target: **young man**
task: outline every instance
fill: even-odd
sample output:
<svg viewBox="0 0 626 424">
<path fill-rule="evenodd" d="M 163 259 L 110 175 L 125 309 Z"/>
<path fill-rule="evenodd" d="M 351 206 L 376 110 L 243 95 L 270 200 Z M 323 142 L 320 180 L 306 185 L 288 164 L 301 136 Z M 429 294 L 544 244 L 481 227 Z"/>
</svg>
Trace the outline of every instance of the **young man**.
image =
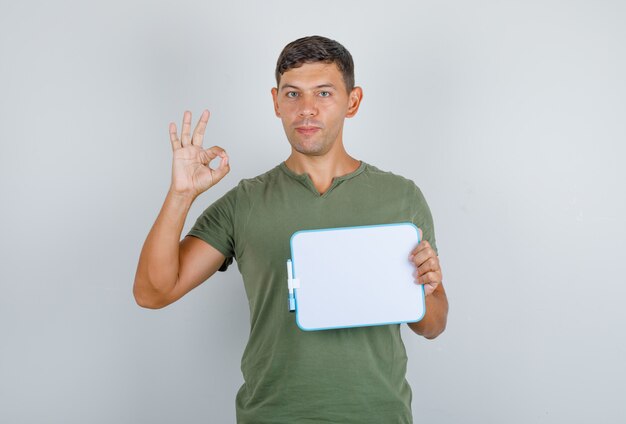
<svg viewBox="0 0 626 424">
<path fill-rule="evenodd" d="M 423 284 L 426 295 L 426 314 L 420 322 L 409 325 L 413 332 L 433 339 L 445 329 L 448 307 L 435 245 L 434 231 L 430 211 L 420 191 L 412 181 L 378 169 L 350 156 L 344 148 L 342 137 L 344 119 L 356 116 L 362 96 L 362 88 L 354 86 L 353 62 L 349 52 L 335 41 L 316 36 L 296 40 L 285 47 L 278 60 L 276 71 L 277 87 L 272 89 L 275 113 L 281 120 L 292 151 L 286 161 L 258 177 L 244 180 L 205 210 L 182 242 L 180 236 L 189 208 L 196 197 L 221 180 L 229 171 L 228 155 L 221 147 L 201 148 L 209 114 L 205 110 L 191 135 L 191 113 L 185 112 L 180 140 L 174 123 L 170 124 L 170 139 L 173 150 L 172 184 L 161 211 L 143 246 L 134 283 L 134 294 L 138 305 L 149 308 L 161 308 L 177 300 L 219 270 L 224 271 L 235 258 L 243 279 L 250 306 L 251 326 L 250 337 L 242 359 L 242 370 L 245 382 L 236 398 L 237 422 L 242 423 L 411 423 L 411 390 L 405 378 L 407 357 L 398 325 L 392 325 L 306 332 L 299 329 L 286 304 L 286 259 L 290 257 L 289 238 L 297 230 L 405 222 L 413 222 L 423 233 L 423 241 L 406 256 L 416 264 L 416 284 Z M 212 169 L 207 164 L 216 157 L 221 158 L 219 167 Z"/>
</svg>

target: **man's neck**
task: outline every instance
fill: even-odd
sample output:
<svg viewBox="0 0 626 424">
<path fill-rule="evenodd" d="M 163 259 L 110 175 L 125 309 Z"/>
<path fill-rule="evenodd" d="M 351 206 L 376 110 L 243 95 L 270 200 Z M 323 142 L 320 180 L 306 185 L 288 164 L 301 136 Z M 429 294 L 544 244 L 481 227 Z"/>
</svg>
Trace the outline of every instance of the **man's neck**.
<svg viewBox="0 0 626 424">
<path fill-rule="evenodd" d="M 329 152 L 325 155 L 315 156 L 305 155 L 292 150 L 292 155 L 284 162 L 289 169 L 298 174 L 308 174 L 317 190 L 320 194 L 324 194 L 331 186 L 334 178 L 349 174 L 357 170 L 360 165 L 359 161 L 348 155 L 346 151 L 342 149 L 340 152 Z"/>
</svg>

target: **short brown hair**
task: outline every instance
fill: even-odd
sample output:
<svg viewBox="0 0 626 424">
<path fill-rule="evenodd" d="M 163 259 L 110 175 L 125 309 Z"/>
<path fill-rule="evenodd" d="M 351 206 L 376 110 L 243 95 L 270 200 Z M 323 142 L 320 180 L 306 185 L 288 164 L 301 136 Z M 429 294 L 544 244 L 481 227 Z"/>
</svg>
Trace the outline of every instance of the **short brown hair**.
<svg viewBox="0 0 626 424">
<path fill-rule="evenodd" d="M 280 84 L 280 80 L 283 73 L 291 69 L 299 67 L 306 63 L 313 63 L 317 62 L 330 63 L 335 63 L 342 74 L 347 91 L 349 92 L 353 89 L 355 84 L 354 73 L 354 65 L 352 57 L 348 50 L 342 45 L 336 41 L 322 36 L 308 36 L 296 40 L 286 45 L 279 56 L 276 67 L 275 74 L 277 86 Z"/>
</svg>

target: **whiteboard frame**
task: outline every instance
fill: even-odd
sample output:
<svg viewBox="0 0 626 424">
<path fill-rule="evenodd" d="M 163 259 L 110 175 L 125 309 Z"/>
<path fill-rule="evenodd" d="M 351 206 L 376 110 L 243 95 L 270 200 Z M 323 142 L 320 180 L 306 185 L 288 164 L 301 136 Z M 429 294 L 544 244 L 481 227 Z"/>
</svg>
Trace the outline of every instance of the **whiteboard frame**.
<svg viewBox="0 0 626 424">
<path fill-rule="evenodd" d="M 414 281 L 413 272 L 416 266 L 408 260 L 408 255 L 420 242 L 419 230 L 412 222 L 401 222 L 398 223 L 317 229 L 296 231 L 291 237 L 290 242 L 292 272 L 300 287 L 294 289 L 296 322 L 299 328 L 305 331 L 313 331 L 419 322 L 424 317 L 426 310 L 424 288 Z M 324 283 L 327 288 L 323 299 L 319 299 L 320 293 L 319 289 L 314 303 L 305 300 L 306 284 L 310 284 L 310 273 L 318 272 L 323 276 L 325 269 L 316 265 L 316 271 L 311 271 L 312 264 L 303 265 L 310 258 L 302 259 L 307 255 L 301 254 L 303 250 L 301 238 L 309 238 L 308 244 L 319 242 L 320 238 L 326 242 L 333 241 L 333 235 L 337 235 L 334 247 L 346 252 L 353 251 L 345 246 L 350 243 L 350 238 L 357 239 L 369 234 L 384 234 L 387 228 L 391 229 L 383 244 L 359 244 L 357 250 L 367 249 L 369 255 L 393 255 L 392 266 L 399 268 L 388 270 L 391 274 L 396 271 L 398 279 L 394 279 L 396 293 L 392 301 L 385 290 L 382 303 L 377 303 L 374 314 L 387 317 L 387 319 L 367 319 L 355 320 L 346 317 L 356 310 L 356 315 L 362 314 L 356 302 L 351 303 L 347 298 L 353 298 L 348 294 L 351 289 L 360 294 L 364 291 L 356 289 L 365 287 L 374 293 L 381 288 L 378 284 L 362 285 L 362 281 L 357 283 L 349 278 L 333 277 L 332 283 Z M 363 275 L 365 269 L 376 261 L 357 261 L 346 254 L 347 258 L 327 258 L 337 272 L 337 261 L 358 266 L 359 271 L 353 275 Z M 352 271 L 348 270 L 342 264 L 340 272 L 352 275 Z M 407 231 L 398 238 L 399 231 L 399 227 L 406 227 Z M 337 297 L 343 297 L 343 304 L 337 308 Z M 341 293 L 332 297 L 327 294 L 331 291 Z M 300 276 L 306 267 L 305 282 Z M 317 249 L 313 255 L 324 255 Z M 375 271 L 381 273 L 381 265 Z M 328 318 L 329 310 L 331 315 L 336 317 Z M 305 291 L 301 291 L 304 283 Z M 368 298 L 370 304 L 373 298 Z M 332 290 L 331 284 L 336 290 Z"/>
</svg>

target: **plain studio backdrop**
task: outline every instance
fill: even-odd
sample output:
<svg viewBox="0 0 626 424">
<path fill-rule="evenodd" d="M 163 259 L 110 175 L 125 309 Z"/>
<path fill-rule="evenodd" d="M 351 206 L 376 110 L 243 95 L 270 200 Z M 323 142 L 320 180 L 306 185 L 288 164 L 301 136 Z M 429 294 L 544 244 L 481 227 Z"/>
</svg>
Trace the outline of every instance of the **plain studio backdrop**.
<svg viewBox="0 0 626 424">
<path fill-rule="evenodd" d="M 182 235 L 205 208 L 240 180 L 260 174 L 286 158 L 290 151 L 279 120 L 273 114 L 270 93 L 276 59 L 285 44 L 301 36 L 319 34 L 338 40 L 351 51 L 365 99 L 356 118 L 346 121 L 345 144 L 354 157 L 413 179 L 423 191 L 433 213 L 440 256 L 450 303 L 448 330 L 436 340 L 427 342 L 403 326 L 416 423 L 626 423 L 626 307 L 625 200 L 626 82 L 626 5 L 619 1 L 454 1 L 370 2 L 356 1 L 170 2 L 126 1 L 90 2 L 2 2 L 0 9 L 1 264 L 0 269 L 0 423 L 231 423 L 235 420 L 234 397 L 243 380 L 238 366 L 248 334 L 249 314 L 241 278 L 235 267 L 211 279 L 174 304 L 158 312 L 137 307 L 131 293 L 139 253 L 169 188 L 171 166 L 168 122 L 180 123 L 184 109 L 192 110 L 194 123 L 204 107 L 212 112 L 204 146 L 222 145 L 230 153 L 232 171 L 221 183 L 195 200 Z"/>
</svg>

